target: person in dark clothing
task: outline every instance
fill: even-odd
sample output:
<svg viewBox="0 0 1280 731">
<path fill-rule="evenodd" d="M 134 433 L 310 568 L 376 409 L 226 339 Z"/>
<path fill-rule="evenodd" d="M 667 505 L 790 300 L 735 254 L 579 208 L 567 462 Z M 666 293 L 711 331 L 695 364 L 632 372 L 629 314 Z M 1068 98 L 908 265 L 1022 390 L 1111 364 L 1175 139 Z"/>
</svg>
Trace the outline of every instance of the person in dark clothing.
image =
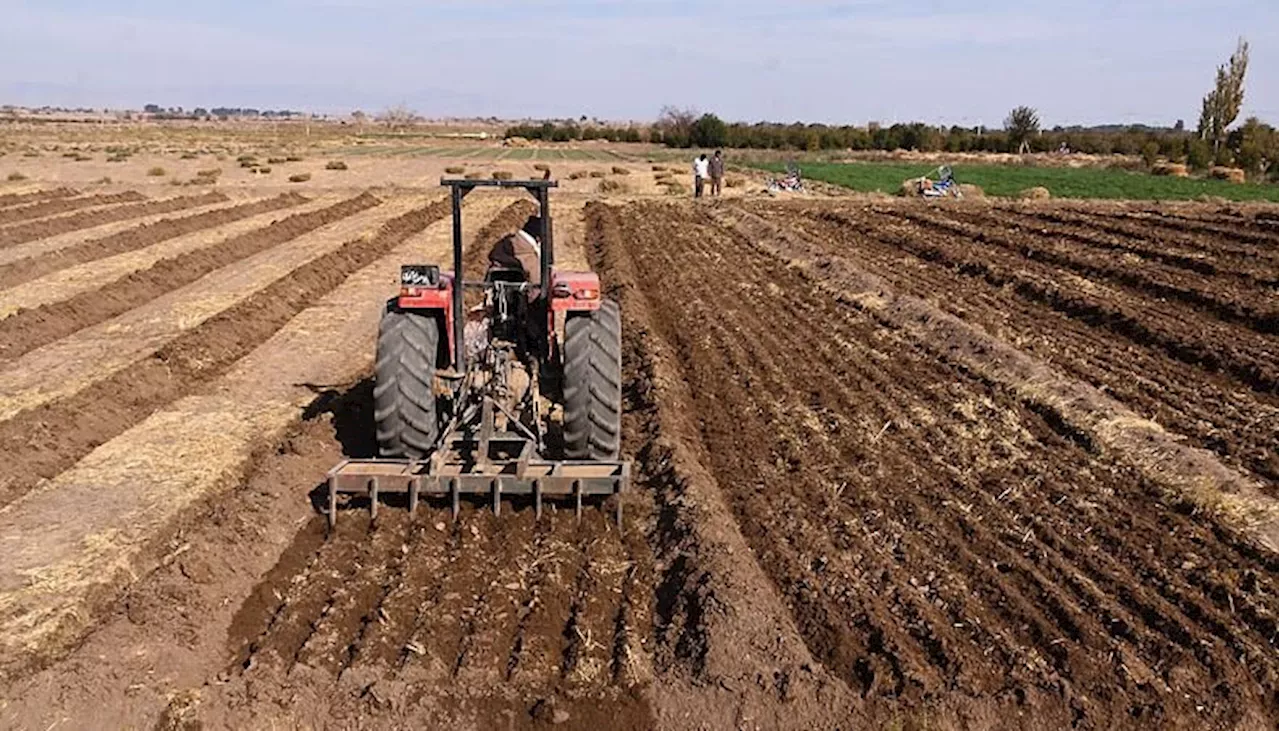
<svg viewBox="0 0 1280 731">
<path fill-rule="evenodd" d="M 717 197 L 721 194 L 724 175 L 724 159 L 720 150 L 716 150 L 708 165 L 709 176 L 711 183 L 711 195 Z"/>
<path fill-rule="evenodd" d="M 487 255 L 491 267 L 520 269 L 524 274 L 526 280 L 537 288 L 541 283 L 541 243 L 539 238 L 541 234 L 541 217 L 535 214 L 528 217 L 521 229 L 499 240 Z M 536 291 L 530 290 L 530 301 L 536 297 Z"/>
</svg>

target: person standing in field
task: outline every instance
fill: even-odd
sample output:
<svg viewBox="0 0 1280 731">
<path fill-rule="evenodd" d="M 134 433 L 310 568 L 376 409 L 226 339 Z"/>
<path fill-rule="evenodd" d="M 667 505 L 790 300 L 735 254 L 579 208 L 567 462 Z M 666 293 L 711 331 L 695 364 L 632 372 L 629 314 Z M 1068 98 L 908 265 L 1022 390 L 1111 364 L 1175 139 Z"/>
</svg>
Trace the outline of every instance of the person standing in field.
<svg viewBox="0 0 1280 731">
<path fill-rule="evenodd" d="M 709 162 L 704 152 L 693 162 L 694 184 L 694 198 L 702 198 L 704 182 L 708 176 L 709 170 Z"/>
<path fill-rule="evenodd" d="M 724 160 L 721 150 L 716 150 L 709 163 L 709 173 L 711 184 L 711 192 L 712 196 L 719 197 L 721 193 L 724 174 Z"/>
</svg>

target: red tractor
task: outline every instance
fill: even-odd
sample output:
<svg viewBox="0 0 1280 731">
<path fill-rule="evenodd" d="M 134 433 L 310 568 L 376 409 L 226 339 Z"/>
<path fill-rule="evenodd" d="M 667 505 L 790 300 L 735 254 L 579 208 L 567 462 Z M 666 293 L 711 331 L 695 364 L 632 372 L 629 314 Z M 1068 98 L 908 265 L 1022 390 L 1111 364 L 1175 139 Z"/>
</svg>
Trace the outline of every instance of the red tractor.
<svg viewBox="0 0 1280 731">
<path fill-rule="evenodd" d="M 387 301 L 378 336 L 374 396 L 379 459 L 346 459 L 328 473 L 330 526 L 336 521 L 338 493 L 367 494 L 375 517 L 381 494 L 407 493 L 410 512 L 424 496 L 448 496 L 456 518 L 461 496 L 487 495 L 498 514 L 502 494 L 528 496 L 540 516 L 544 497 L 572 498 L 579 516 L 584 497 L 618 494 L 629 486 L 631 464 L 620 459 L 621 421 L 621 321 L 617 304 L 604 298 L 596 273 L 556 270 L 548 194 L 556 181 L 441 180 L 452 195 L 453 270 L 445 273 L 435 264 L 402 265 L 399 295 Z M 490 266 L 482 279 L 468 280 L 463 270 L 462 199 L 476 187 L 524 188 L 538 200 L 540 216 L 540 288 L 529 281 L 522 270 Z M 479 302 L 465 312 L 464 298 L 471 291 Z M 617 500 L 616 517 L 621 520 L 621 500 Z"/>
</svg>

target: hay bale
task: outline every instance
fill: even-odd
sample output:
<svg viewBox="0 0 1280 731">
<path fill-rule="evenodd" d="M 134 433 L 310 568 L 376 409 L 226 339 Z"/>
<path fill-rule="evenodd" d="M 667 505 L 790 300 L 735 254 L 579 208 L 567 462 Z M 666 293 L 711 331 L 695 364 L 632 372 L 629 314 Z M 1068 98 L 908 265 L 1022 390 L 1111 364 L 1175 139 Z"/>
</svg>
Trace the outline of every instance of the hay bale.
<svg viewBox="0 0 1280 731">
<path fill-rule="evenodd" d="M 624 182 L 606 178 L 599 181 L 598 188 L 599 192 L 608 194 L 613 193 L 624 193 L 629 192 L 629 188 Z"/>
<path fill-rule="evenodd" d="M 545 163 L 537 163 L 533 165 L 533 169 L 540 172 L 550 172 L 550 166 Z"/>
<path fill-rule="evenodd" d="M 985 191 L 979 186 L 972 184 L 960 183 L 958 188 L 962 196 L 966 198 L 980 199 L 985 198 Z M 1045 190 L 1046 195 L 1049 193 Z"/>
<path fill-rule="evenodd" d="M 290 183 L 300 183 L 309 181 L 311 178 L 311 173 L 300 173 L 298 174 L 290 175 L 288 179 Z"/>
<path fill-rule="evenodd" d="M 1243 170 L 1239 168 L 1226 167 L 1220 166 L 1213 166 L 1210 171 L 1210 176 L 1215 179 L 1225 180 L 1232 183 L 1241 184 L 1245 182 L 1245 174 Z"/>
<path fill-rule="evenodd" d="M 614 166 L 611 168 L 611 172 L 616 175 L 630 175 L 630 170 L 624 167 L 618 166 Z"/>
<path fill-rule="evenodd" d="M 333 170 L 344 171 L 349 169 L 346 162 L 336 160 L 326 163 L 325 168 L 327 170 Z"/>
<path fill-rule="evenodd" d="M 444 169 L 446 174 L 451 174 L 456 175 L 465 173 L 465 167 L 461 166 L 449 166 Z"/>
<path fill-rule="evenodd" d="M 591 171 L 588 175 L 592 178 L 603 178 L 607 176 L 607 173 L 603 171 Z"/>
<path fill-rule="evenodd" d="M 505 138 L 503 144 L 504 147 L 517 148 L 526 148 L 532 146 L 528 139 L 517 136 Z"/>
<path fill-rule="evenodd" d="M 1189 177 L 1189 172 L 1186 164 L 1164 162 L 1155 164 L 1152 169 L 1152 175 L 1165 176 L 1184 178 Z"/>
<path fill-rule="evenodd" d="M 502 170 L 497 170 L 492 173 L 492 180 L 507 181 L 514 179 L 513 172 Z"/>
<path fill-rule="evenodd" d="M 663 183 L 663 186 L 667 195 L 684 196 L 689 194 L 689 188 L 682 182 L 673 179 Z"/>
<path fill-rule="evenodd" d="M 1052 197 L 1050 191 L 1046 188 L 1042 186 L 1036 186 L 1022 190 L 1018 193 L 1017 197 L 1022 200 L 1048 200 Z"/>
<path fill-rule="evenodd" d="M 484 178 L 484 173 L 480 172 L 472 172 L 467 174 L 463 177 L 468 180 L 478 180 Z"/>
</svg>

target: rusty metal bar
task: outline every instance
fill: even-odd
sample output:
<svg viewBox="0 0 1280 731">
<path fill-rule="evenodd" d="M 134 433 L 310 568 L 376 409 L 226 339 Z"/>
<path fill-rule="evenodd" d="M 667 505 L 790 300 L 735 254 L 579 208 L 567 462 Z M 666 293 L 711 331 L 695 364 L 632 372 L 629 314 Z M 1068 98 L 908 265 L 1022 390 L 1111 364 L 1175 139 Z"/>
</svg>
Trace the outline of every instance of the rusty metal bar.
<svg viewBox="0 0 1280 731">
<path fill-rule="evenodd" d="M 376 521 L 378 509 L 378 477 L 370 477 L 368 484 L 368 492 L 370 503 L 371 520 Z"/>
<path fill-rule="evenodd" d="M 409 494 L 409 510 L 411 518 L 415 515 L 419 499 L 419 492 L 421 488 L 421 478 L 416 477 L 410 481 Z"/>
</svg>

